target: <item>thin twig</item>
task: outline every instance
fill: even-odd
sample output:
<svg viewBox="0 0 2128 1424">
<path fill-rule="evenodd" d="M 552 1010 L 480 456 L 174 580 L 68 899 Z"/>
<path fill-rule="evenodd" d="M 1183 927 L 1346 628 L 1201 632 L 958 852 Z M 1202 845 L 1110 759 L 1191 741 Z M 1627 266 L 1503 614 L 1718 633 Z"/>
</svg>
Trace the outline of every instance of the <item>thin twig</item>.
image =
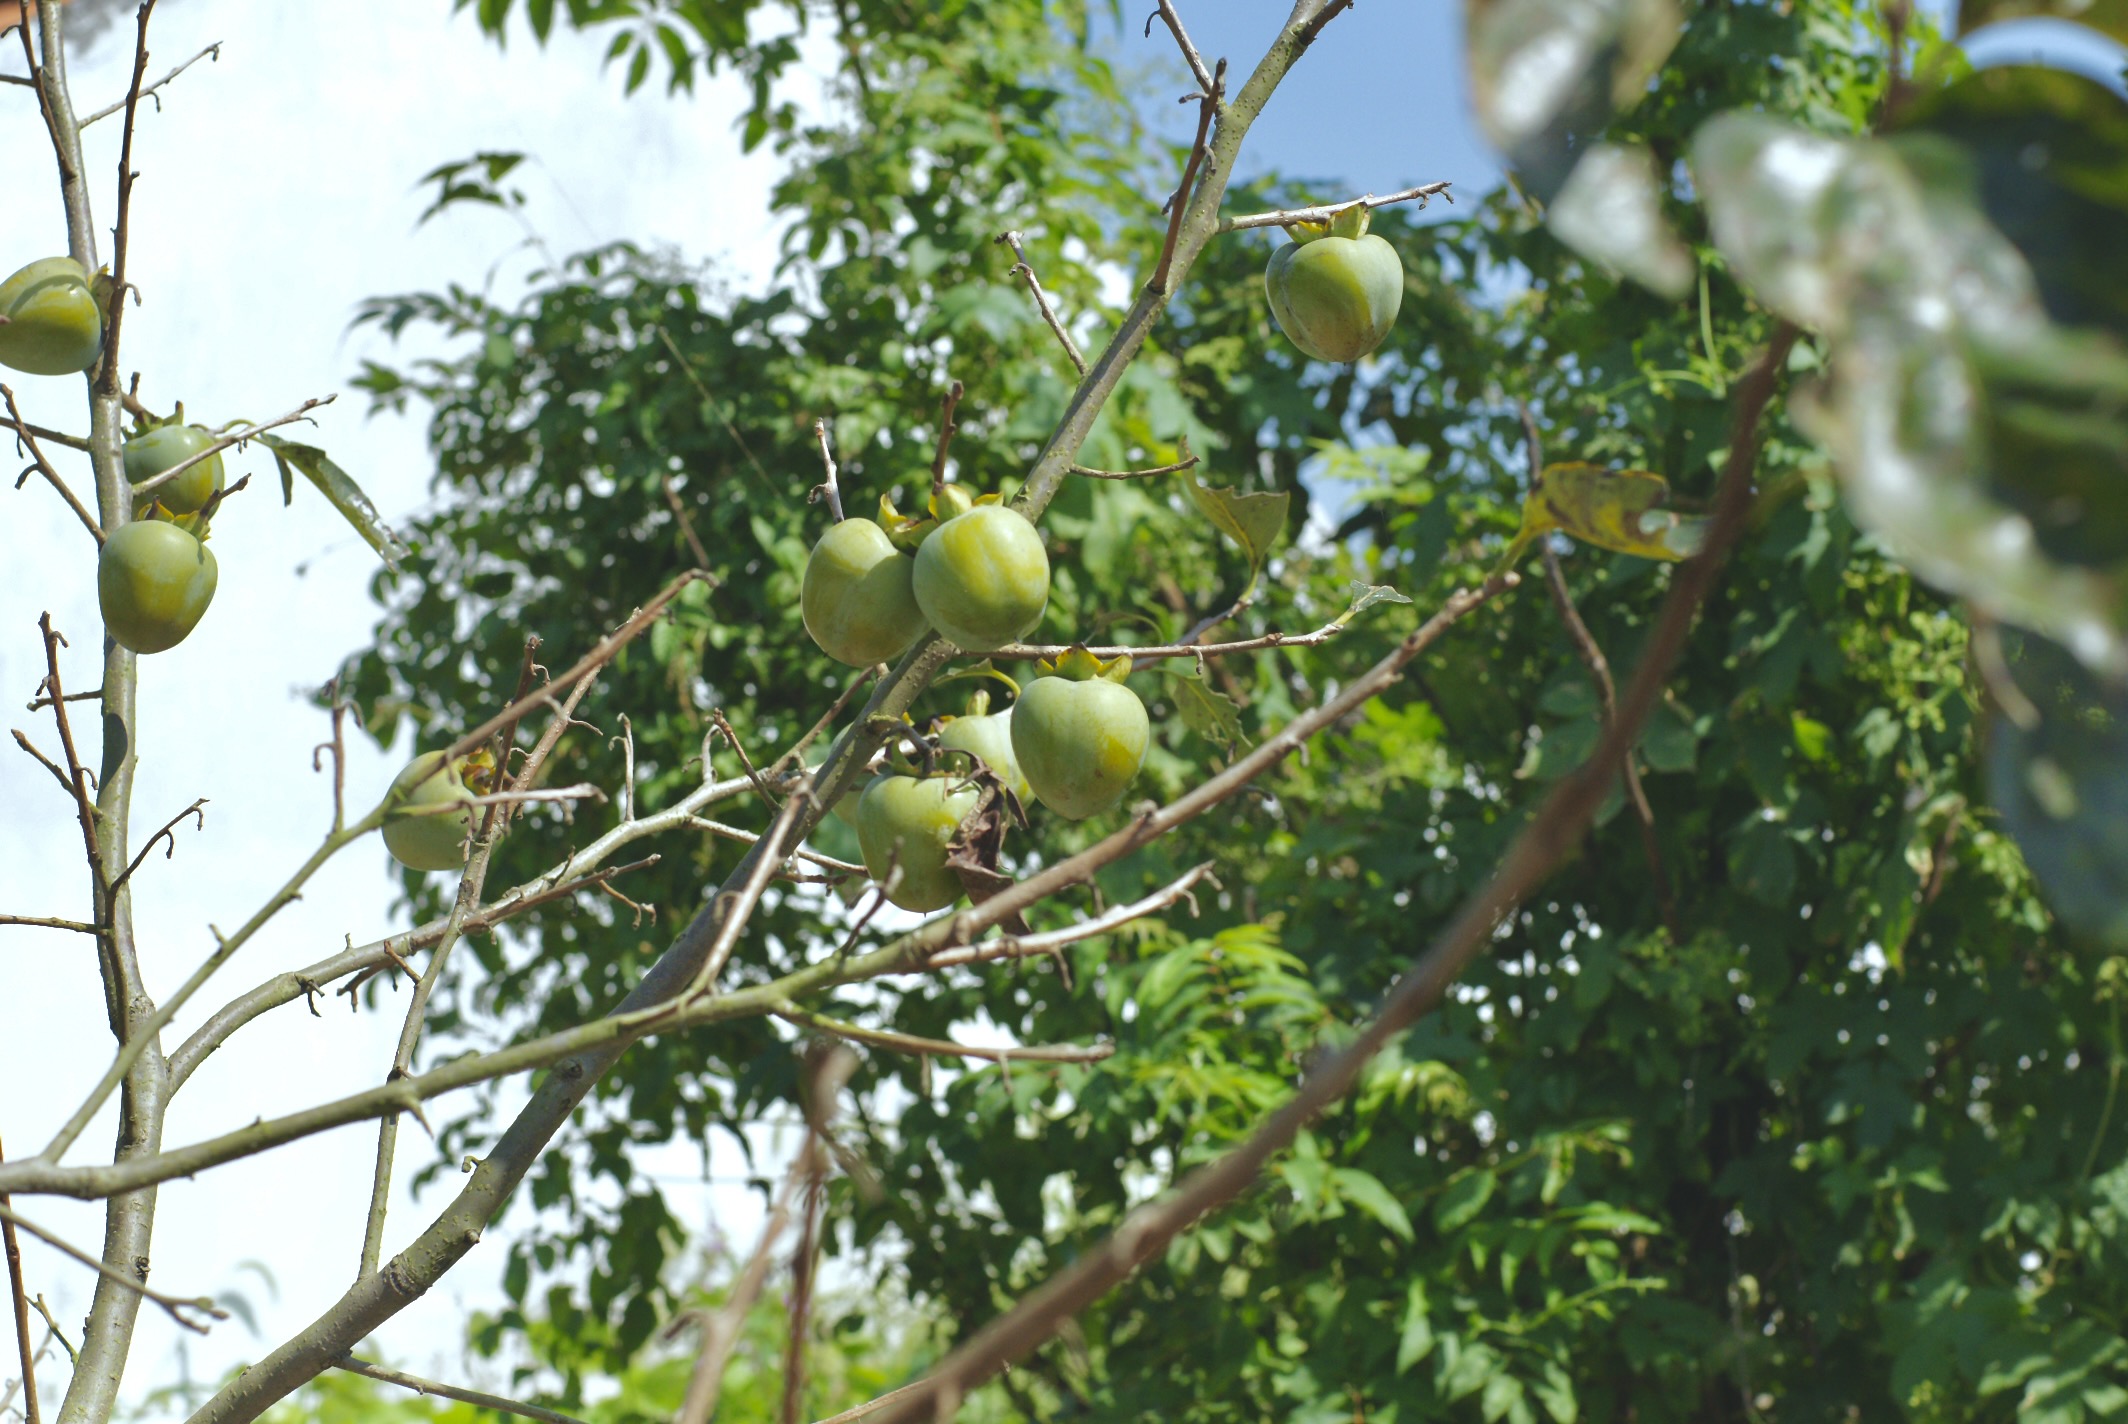
<svg viewBox="0 0 2128 1424">
<path fill-rule="evenodd" d="M 131 166 L 138 107 L 149 56 L 147 45 L 148 30 L 157 0 L 143 0 L 136 14 L 136 42 L 132 75 L 122 106 L 124 118 L 119 162 L 109 308 L 105 315 L 104 338 L 99 370 L 92 383 L 98 389 L 116 393 L 122 322 L 130 289 L 127 278 L 130 237 L 131 197 L 138 175 Z M 202 517 L 211 519 L 213 500 Z M 77 121 L 76 134 L 88 125 Z"/>
<path fill-rule="evenodd" d="M 313 773 L 322 770 L 318 759 L 321 752 L 330 752 L 333 763 L 333 815 L 331 825 L 333 832 L 341 831 L 345 826 L 344 803 L 346 759 L 343 726 L 347 705 L 341 694 L 340 679 L 336 676 L 325 685 L 328 698 L 331 729 L 330 741 L 313 747 Z"/>
<path fill-rule="evenodd" d="M 828 505 L 832 519 L 837 523 L 843 522 L 845 516 L 839 488 L 837 466 L 833 456 L 828 429 L 824 419 L 815 419 L 814 432 L 819 448 L 824 469 L 824 478 L 822 483 L 813 487 L 808 493 L 808 503 L 817 503 L 824 499 Z"/>
<path fill-rule="evenodd" d="M 196 818 L 196 829 L 204 830 L 204 805 L 208 803 L 208 798 L 201 797 L 168 821 L 149 838 L 125 869 L 110 885 L 108 893 L 115 895 L 150 854 L 159 840 L 167 841 L 166 860 L 174 858 L 175 844 L 174 829 L 188 816 Z"/>
<path fill-rule="evenodd" d="M 165 471 L 132 487 L 136 502 L 145 500 L 189 471 L 192 467 L 246 442 L 265 432 L 304 420 L 310 411 L 337 401 L 337 393 L 325 397 L 307 399 L 295 409 L 279 417 L 219 437 L 209 445 Z"/>
<path fill-rule="evenodd" d="M 1091 919 L 1057 930 L 1022 936 L 1006 936 L 935 953 L 913 968 L 926 972 L 952 966 L 1057 953 L 1067 945 L 1095 938 L 1165 909 L 1188 897 L 1194 914 L 1195 902 L 1191 890 L 1211 873 L 1215 862 L 1207 861 L 1197 865 L 1164 888 L 1129 904 L 1115 907 Z"/>
<path fill-rule="evenodd" d="M 885 664 L 876 664 L 859 670 L 853 679 L 845 686 L 831 705 L 802 737 L 779 757 L 767 773 L 773 780 L 799 765 L 805 752 L 818 737 L 838 719 L 858 692 L 887 669 Z"/>
<path fill-rule="evenodd" d="M 1083 354 L 1059 317 L 1025 254 L 1022 234 L 1017 231 L 1006 231 L 993 240 L 997 243 L 1008 245 L 1017 259 L 1011 273 L 1024 279 L 1043 319 L 1062 346 L 1075 371 L 1083 378 L 1087 370 L 1087 363 Z"/>
<path fill-rule="evenodd" d="M 853 1042 L 909 1054 L 976 1059 L 1001 1063 L 1025 1061 L 1083 1063 L 1102 1061 L 1114 1055 L 1115 1048 L 1111 1042 L 1088 1046 L 1066 1045 L 1043 1045 L 994 1048 L 971 1046 L 852 1024 L 791 1005 L 776 1010 L 776 1016 L 790 1023 Z"/>
<path fill-rule="evenodd" d="M 349 1355 L 333 1362 L 333 1368 L 404 1388 L 420 1394 L 450 1399 L 512 1415 L 542 1421 L 546 1424 L 585 1424 L 574 1417 L 533 1405 L 471 1389 L 437 1382 L 385 1367 Z"/>
<path fill-rule="evenodd" d="M 934 498 L 942 492 L 947 481 L 946 468 L 951 441 L 958 429 L 955 419 L 955 412 L 964 392 L 963 384 L 955 379 L 941 400 L 941 418 L 932 473 L 931 490 Z"/>
<path fill-rule="evenodd" d="M 745 1317 L 759 1297 L 773 1262 L 774 1247 L 789 1224 L 792 1204 L 811 1145 L 810 1135 L 765 1221 L 756 1248 L 733 1283 L 721 1307 L 701 1318 L 701 1343 L 676 1424 L 706 1424 L 715 1411 L 726 1366 L 740 1336 Z"/>
<path fill-rule="evenodd" d="M 58 701 L 73 702 L 100 700 L 104 693 L 101 687 L 84 691 L 65 694 L 63 698 L 55 699 L 40 690 L 30 703 L 26 705 L 28 710 L 34 712 L 53 705 Z"/>
<path fill-rule="evenodd" d="M 1198 127 L 1180 184 L 1168 202 L 1169 221 L 1160 255 L 1146 289 L 1152 292 L 1166 295 L 1183 222 L 1199 172 L 1206 159 L 1212 123 L 1220 108 L 1223 97 L 1227 62 L 1222 57 L 1201 99 Z"/>
<path fill-rule="evenodd" d="M 760 834 L 706 818 L 689 816 L 685 824 L 718 838 L 750 845 L 760 842 Z M 802 846 L 791 853 L 793 857 L 836 873 L 838 878 L 853 876 L 861 877 L 868 874 L 864 866 L 841 860 Z"/>
<path fill-rule="evenodd" d="M 743 453 L 752 469 L 767 487 L 773 490 L 776 484 L 746 442 L 744 436 L 720 403 L 713 397 L 692 364 L 682 352 L 666 329 L 662 325 L 656 329 L 661 340 L 679 363 L 681 368 L 704 402 L 712 411 Z"/>
<path fill-rule="evenodd" d="M 781 1418 L 784 1424 L 803 1424 L 802 1407 L 808 1360 L 808 1341 L 818 1255 L 826 1202 L 826 1182 L 831 1159 L 832 1129 L 837 1097 L 856 1066 L 854 1055 L 839 1047 L 811 1057 L 814 1066 L 803 1105 L 809 1129 L 799 1161 L 804 1166 L 806 1182 L 799 1241 L 793 1253 Z"/>
<path fill-rule="evenodd" d="M 872 1414 L 894 1402 L 927 1387 L 927 1382 L 919 1381 L 824 1419 L 815 1422 L 815 1424 L 848 1424 Z"/>
<path fill-rule="evenodd" d="M 731 907 L 687 991 L 678 997 L 681 1002 L 714 992 L 716 982 L 761 894 L 784 858 L 786 839 L 812 797 L 812 785 L 808 779 L 787 799 L 758 847 L 763 853 L 742 888 L 730 894 Z"/>
<path fill-rule="evenodd" d="M 677 521 L 684 538 L 695 558 L 698 567 L 708 569 L 712 562 L 694 527 L 692 519 L 686 510 L 678 490 L 669 473 L 661 473 L 660 478 L 664 496 Z"/>
<path fill-rule="evenodd" d="M 218 41 L 206 47 L 153 83 L 139 90 L 137 95 L 128 94 L 129 99 L 151 97 L 201 60 L 211 56 L 218 63 L 222 42 Z M 128 107 L 127 100 L 121 100 L 96 111 L 80 120 L 80 127 L 85 128 Z M 156 99 L 157 107 L 160 113 L 160 100 Z"/>
<path fill-rule="evenodd" d="M 90 449 L 87 439 L 11 417 L 0 420 L 0 429 L 14 430 L 18 433 L 32 435 L 42 440 L 84 453 Z"/>
<path fill-rule="evenodd" d="M 1129 655 L 1141 666 L 1159 660 L 1186 657 L 1206 658 L 1273 648 L 1313 647 L 1334 639 L 1350 625 L 1347 615 L 1306 634 L 1288 634 L 1275 631 L 1247 639 L 1220 643 L 1200 643 L 1187 640 L 1172 644 L 1143 646 L 1115 645 L 1093 647 L 1086 649 L 1099 658 L 1109 659 Z M 1012 660 L 1053 660 L 1069 652 L 1074 645 L 1009 644 L 986 655 L 990 658 Z M 1198 632 L 1233 614 L 1231 610 L 1200 625 Z"/>
<path fill-rule="evenodd" d="M 58 918 L 20 916 L 0 913 L 0 925 L 57 929 L 93 935 L 106 933 L 96 925 Z"/>
<path fill-rule="evenodd" d="M 145 1283 L 110 1267 L 94 1256 L 17 1214 L 0 1199 L 0 1223 L 9 1223 L 27 1232 L 114 1283 L 134 1292 L 163 1309 L 175 1322 L 187 1329 L 202 1334 L 208 1333 L 210 1326 L 191 1319 L 184 1312 L 193 1311 L 215 1321 L 228 1319 L 228 1312 L 206 1297 L 187 1299 L 173 1297 L 151 1289 Z"/>
<path fill-rule="evenodd" d="M 40 1415 L 35 1376 L 36 1355 L 30 1344 L 29 1310 L 24 1282 L 18 1236 L 14 1221 L 0 1219 L 0 1251 L 4 1253 L 15 1321 L 23 1390 L 25 1424 L 39 1424 Z M 7 1208 L 9 1198 L 0 1194 L 0 1208 Z M 4 1161 L 4 1148 L 0 1148 L 0 1161 Z"/>
<path fill-rule="evenodd" d="M 49 437 L 53 434 L 22 421 L 13 391 L 0 382 L 0 398 L 4 400 L 11 419 L 7 424 L 16 434 L 19 447 L 25 447 L 33 462 L 31 469 L 40 474 L 50 483 L 101 547 L 106 537 L 99 523 L 46 458 L 38 444 L 39 434 Z M 16 483 L 18 490 L 30 471 L 26 470 Z"/>
<path fill-rule="evenodd" d="M 39 626 L 48 668 L 40 688 L 50 702 L 67 767 L 66 782 L 76 804 L 77 817 L 84 840 L 85 854 L 97 887 L 104 887 L 109 874 L 97 836 L 97 811 L 90 795 L 90 776 L 80 757 L 71 728 L 58 659 L 58 649 L 67 643 L 46 613 L 40 615 Z M 107 922 L 104 907 L 112 902 L 112 891 L 102 889 L 102 903 L 96 907 L 98 924 Z M 17 732 L 17 740 L 28 750 L 30 744 Z"/>
<path fill-rule="evenodd" d="M 1189 451 L 1187 435 L 1178 442 L 1182 457 L 1178 461 L 1160 466 L 1136 470 L 1112 471 L 1077 465 L 1071 466 L 1070 473 L 1084 477 L 1106 480 L 1130 480 L 1156 477 L 1188 471 L 1201 463 L 1201 458 Z"/>
<path fill-rule="evenodd" d="M 1269 227 L 1284 227 L 1302 223 L 1323 224 L 1354 208 L 1374 209 L 1410 201 L 1417 201 L 1423 210 L 1431 196 L 1441 196 L 1453 204 L 1452 182 L 1438 181 L 1421 185 L 1384 196 L 1367 195 L 1338 203 L 1258 213 L 1221 220 L 1218 229 L 1221 233 Z"/>
<path fill-rule="evenodd" d="M 1156 16 L 1148 18 L 1144 33 L 1149 38 L 1152 18 L 1159 18 L 1166 23 L 1179 47 L 1202 94 L 1210 95 L 1216 86 L 1214 76 L 1207 68 L 1200 54 L 1190 39 L 1171 0 L 1157 0 L 1158 7 Z"/>
</svg>

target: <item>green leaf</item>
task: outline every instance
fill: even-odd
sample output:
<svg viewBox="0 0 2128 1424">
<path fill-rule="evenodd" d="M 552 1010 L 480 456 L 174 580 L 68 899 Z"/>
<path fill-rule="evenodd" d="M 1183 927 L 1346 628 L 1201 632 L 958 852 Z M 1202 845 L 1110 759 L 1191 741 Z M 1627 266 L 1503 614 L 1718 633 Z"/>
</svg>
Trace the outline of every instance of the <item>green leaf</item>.
<svg viewBox="0 0 2128 1424">
<path fill-rule="evenodd" d="M 1415 1239 L 1413 1227 L 1403 1207 L 1377 1177 L 1357 1168 L 1337 1168 L 1333 1174 L 1333 1180 L 1339 1197 L 1363 1210 L 1401 1240 L 1409 1243 Z"/>
<path fill-rule="evenodd" d="M 1183 671 L 1172 668 L 1161 668 L 1162 674 L 1169 679 L 1168 688 L 1185 726 L 1230 756 L 1236 746 L 1248 747 L 1251 743 L 1242 725 L 1238 705 L 1230 696 L 1211 686 L 1203 670 Z"/>
<path fill-rule="evenodd" d="M 1452 1233 L 1473 1220 L 1491 1199 L 1498 1186 L 1497 1176 L 1489 1169 L 1468 1169 L 1453 1181 L 1436 1204 L 1433 1213 L 1434 1226 L 1443 1234 Z"/>
<path fill-rule="evenodd" d="M 292 490 L 291 467 L 304 475 L 390 567 L 396 567 L 397 560 L 411 551 L 382 520 L 372 502 L 354 481 L 319 448 L 266 433 L 256 437 L 273 453 L 281 472 L 284 491 Z"/>
<path fill-rule="evenodd" d="M 1185 483 L 1194 501 L 1213 523 L 1240 547 L 1251 566 L 1252 576 L 1259 571 L 1283 528 L 1290 504 L 1289 492 L 1244 493 L 1230 488 L 1213 488 L 1191 479 Z"/>
<path fill-rule="evenodd" d="M 1556 1424 L 1575 1424 L 1578 1417 L 1578 1402 L 1572 1378 L 1555 1362 L 1546 1362 L 1541 1381 L 1532 1385 L 1531 1392 Z"/>
<path fill-rule="evenodd" d="M 1338 620 L 1341 624 L 1347 622 L 1361 612 L 1382 604 L 1411 604 L 1413 600 L 1387 585 L 1370 585 L 1354 579 L 1350 585 L 1352 592 L 1352 601 L 1342 617 Z"/>
<path fill-rule="evenodd" d="M 1430 1317 L 1426 1290 L 1422 1282 L 1414 1278 L 1409 1285 L 1406 1311 L 1403 1320 L 1396 1360 L 1396 1372 L 1401 1376 L 1426 1358 L 1434 1349 L 1435 1339 Z"/>
</svg>

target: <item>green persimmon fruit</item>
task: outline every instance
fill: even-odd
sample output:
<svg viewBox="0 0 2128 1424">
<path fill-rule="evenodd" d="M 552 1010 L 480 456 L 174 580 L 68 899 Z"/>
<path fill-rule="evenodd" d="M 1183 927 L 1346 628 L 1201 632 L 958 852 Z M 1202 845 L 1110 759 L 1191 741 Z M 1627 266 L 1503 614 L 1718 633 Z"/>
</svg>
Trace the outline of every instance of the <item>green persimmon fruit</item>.
<svg viewBox="0 0 2128 1424">
<path fill-rule="evenodd" d="M 947 850 L 963 819 L 976 807 L 981 792 L 963 777 L 888 775 L 875 778 L 865 790 L 859 803 L 857 833 L 866 870 L 882 884 L 899 872 L 887 899 L 902 909 L 923 913 L 953 905 L 963 892 L 958 876 L 946 866 Z"/>
<path fill-rule="evenodd" d="M 1123 681 L 1131 667 L 1128 653 L 1104 665 L 1080 647 L 1054 662 L 1041 664 L 1044 674 L 1024 689 L 1011 712 L 1012 746 L 1020 768 L 1039 802 L 1069 820 L 1083 820 L 1117 806 L 1144 763 L 1149 741 L 1149 721 L 1142 701 Z"/>
<path fill-rule="evenodd" d="M 197 626 L 214 595 L 218 577 L 216 558 L 191 532 L 164 521 L 135 521 L 110 534 L 99 557 L 97 579 L 100 610 L 109 633 L 121 645 L 137 653 L 156 653 L 176 646 Z"/>
<path fill-rule="evenodd" d="M 935 736 L 941 748 L 974 753 L 1023 803 L 1031 798 L 1031 789 L 1019 766 L 1012 744 L 1012 712 L 1010 708 L 997 713 L 958 716 L 943 721 Z M 948 758 L 947 765 L 951 772 L 964 773 L 968 768 Z"/>
<path fill-rule="evenodd" d="M 1016 641 L 1034 629 L 1046 608 L 1050 576 L 1048 557 L 1041 535 L 1024 516 L 998 502 L 995 494 L 975 502 L 957 486 L 949 485 L 936 503 L 939 522 L 918 547 L 914 572 L 914 597 L 931 625 L 965 652 L 984 653 Z"/>
<path fill-rule="evenodd" d="M 458 765 L 447 765 L 442 752 L 428 752 L 417 757 L 395 778 L 391 790 L 396 806 L 381 830 L 389 853 L 404 866 L 419 871 L 445 871 L 458 869 L 464 862 L 466 841 L 471 827 L 472 808 L 466 805 L 455 811 L 423 811 L 472 800 L 473 793 L 464 783 Z"/>
<path fill-rule="evenodd" d="M 84 372 L 94 364 L 103 343 L 103 308 L 90 275 L 70 257 L 53 257 L 30 263 L 0 284 L 0 345 L 0 364 L 33 374 L 58 375 Z"/>
<path fill-rule="evenodd" d="M 801 588 L 801 612 L 808 632 L 824 653 L 849 666 L 866 667 L 898 657 L 923 633 L 927 624 L 912 589 L 912 560 L 898 550 L 880 526 L 867 518 L 849 518 L 838 523 L 821 538 L 808 559 Z"/>
<path fill-rule="evenodd" d="M 1398 253 L 1384 238 L 1366 233 L 1366 210 L 1362 207 L 1327 225 L 1300 224 L 1290 229 L 1296 239 L 1274 252 L 1266 272 L 1266 289 L 1277 324 L 1295 346 L 1314 359 L 1343 363 L 1357 361 L 1380 346 L 1396 320 L 1404 293 L 1404 274 Z"/>
<path fill-rule="evenodd" d="M 154 428 L 123 443 L 123 465 L 129 484 L 140 485 L 214 445 L 216 437 L 195 425 L 171 425 Z M 188 515 L 202 508 L 223 486 L 225 470 L 219 453 L 190 467 L 174 481 L 157 489 L 151 498 L 173 515 Z"/>
</svg>

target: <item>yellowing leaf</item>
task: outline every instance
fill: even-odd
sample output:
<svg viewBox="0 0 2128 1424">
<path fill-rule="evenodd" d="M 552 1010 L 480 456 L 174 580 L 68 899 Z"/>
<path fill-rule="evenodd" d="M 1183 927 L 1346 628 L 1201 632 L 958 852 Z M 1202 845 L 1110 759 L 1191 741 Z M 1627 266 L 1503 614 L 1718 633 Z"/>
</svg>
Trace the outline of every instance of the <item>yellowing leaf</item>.
<svg viewBox="0 0 2128 1424">
<path fill-rule="evenodd" d="M 1651 559 L 1674 561 L 1694 556 L 1704 545 L 1709 519 L 1662 509 L 1669 493 L 1666 479 L 1647 471 L 1615 470 L 1583 462 L 1548 465 L 1537 488 L 1524 501 L 1522 526 L 1502 567 L 1510 563 L 1539 536 L 1557 530 L 1594 546 Z"/>
<path fill-rule="evenodd" d="M 1283 492 L 1244 493 L 1233 489 L 1209 487 L 1192 479 L 1187 485 L 1195 502 L 1217 527 L 1240 546 L 1251 564 L 1252 572 L 1260 570 L 1271 547 L 1276 541 L 1284 525 L 1290 503 L 1290 494 Z"/>
</svg>

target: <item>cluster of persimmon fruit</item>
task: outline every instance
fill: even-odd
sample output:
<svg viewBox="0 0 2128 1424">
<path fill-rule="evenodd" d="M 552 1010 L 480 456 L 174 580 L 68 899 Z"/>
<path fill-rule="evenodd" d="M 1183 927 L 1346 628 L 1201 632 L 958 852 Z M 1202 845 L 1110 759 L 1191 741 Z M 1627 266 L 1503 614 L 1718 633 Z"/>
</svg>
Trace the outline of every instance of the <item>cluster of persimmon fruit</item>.
<svg viewBox="0 0 2128 1424">
<path fill-rule="evenodd" d="M 855 831 L 867 871 L 901 908 L 924 913 L 954 904 L 964 887 L 949 860 L 953 844 L 989 785 L 1076 822 L 1116 808 L 1143 766 L 1151 735 L 1146 708 L 1126 681 L 1133 667 L 1128 651 L 1107 661 L 1076 645 L 1040 662 L 1029 686 L 990 670 L 1016 693 L 1013 705 L 992 713 L 987 692 L 976 693 L 963 715 L 934 719 L 928 737 L 910 730 L 834 813 Z M 939 484 L 926 519 L 901 516 L 883 495 L 878 519 L 840 519 L 811 551 L 800 588 L 803 623 L 822 652 L 859 668 L 893 661 L 932 629 L 969 656 L 984 657 L 1031 634 L 1046 612 L 1051 572 L 1045 542 L 1030 521 L 993 494 L 974 497 L 958 484 Z M 225 486 L 214 433 L 183 421 L 182 407 L 168 422 L 143 421 L 123 444 L 125 476 L 140 492 L 133 519 L 105 539 L 98 570 L 99 604 L 111 638 L 140 654 L 166 651 L 190 635 L 214 596 L 217 574 L 208 528 Z M 1380 346 L 1399 312 L 1405 278 L 1395 248 L 1368 230 L 1369 209 L 1361 203 L 1320 222 L 1287 224 L 1290 241 L 1272 254 L 1265 283 L 1274 320 L 1297 348 L 1317 361 L 1354 362 Z M 0 364 L 39 375 L 79 374 L 92 368 L 102 351 L 110 278 L 60 256 L 33 262 L 0 286 Z M 389 853 L 411 870 L 447 872 L 463 864 L 476 801 L 496 780 L 484 753 L 454 760 L 434 751 L 419 755 L 394 778 L 383 835 Z"/>
<path fill-rule="evenodd" d="M 167 422 L 142 421 L 122 446 L 125 477 L 139 492 L 131 521 L 105 536 L 97 569 L 98 603 L 109 635 L 122 646 L 142 655 L 162 652 L 182 642 L 198 624 L 214 596 L 218 575 L 215 557 L 206 547 L 209 524 L 224 487 L 224 466 L 213 433 L 184 421 L 182 408 Z M 36 375 L 71 375 L 89 371 L 102 352 L 110 279 L 106 273 L 90 274 L 69 256 L 31 262 L 0 285 L 0 364 Z"/>
</svg>

